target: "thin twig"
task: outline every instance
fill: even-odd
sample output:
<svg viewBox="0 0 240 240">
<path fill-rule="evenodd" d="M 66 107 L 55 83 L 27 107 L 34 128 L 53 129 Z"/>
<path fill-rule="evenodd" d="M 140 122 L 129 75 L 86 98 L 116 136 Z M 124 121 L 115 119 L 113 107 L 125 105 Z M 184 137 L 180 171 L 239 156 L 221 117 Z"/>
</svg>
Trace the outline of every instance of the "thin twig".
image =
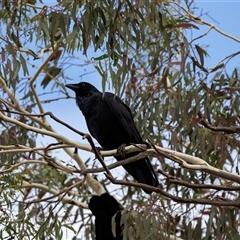
<svg viewBox="0 0 240 240">
<path fill-rule="evenodd" d="M 203 126 L 215 132 L 224 132 L 228 134 L 240 133 L 240 127 L 234 126 L 229 127 L 219 126 L 221 127 L 216 127 L 208 123 L 203 117 L 203 116 L 199 111 L 198 115 Z"/>
</svg>

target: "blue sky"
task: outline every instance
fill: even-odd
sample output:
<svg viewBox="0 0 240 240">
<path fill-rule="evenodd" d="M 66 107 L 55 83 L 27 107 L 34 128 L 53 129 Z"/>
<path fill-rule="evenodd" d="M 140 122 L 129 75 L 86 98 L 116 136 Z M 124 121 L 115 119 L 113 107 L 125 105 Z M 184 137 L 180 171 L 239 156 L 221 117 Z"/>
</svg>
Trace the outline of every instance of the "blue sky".
<svg viewBox="0 0 240 240">
<path fill-rule="evenodd" d="M 239 18 L 240 1 L 226 1 L 196 1 L 196 6 L 200 9 L 196 11 L 195 15 L 200 17 L 201 13 L 205 14 L 200 18 L 206 21 L 213 24 L 221 30 L 240 39 L 240 16 Z M 205 36 L 197 41 L 200 46 L 209 46 L 207 50 L 208 50 L 210 57 L 206 59 L 206 66 L 211 67 L 215 66 L 221 59 L 235 52 L 240 50 L 240 44 L 234 41 L 223 36 L 212 29 L 210 33 Z M 240 56 L 238 56 L 232 60 L 226 69 L 230 72 L 234 67 L 239 66 L 240 62 Z M 194 37 L 200 35 L 208 30 L 208 27 L 201 27 L 200 31 L 196 30 L 192 31 Z"/>
</svg>

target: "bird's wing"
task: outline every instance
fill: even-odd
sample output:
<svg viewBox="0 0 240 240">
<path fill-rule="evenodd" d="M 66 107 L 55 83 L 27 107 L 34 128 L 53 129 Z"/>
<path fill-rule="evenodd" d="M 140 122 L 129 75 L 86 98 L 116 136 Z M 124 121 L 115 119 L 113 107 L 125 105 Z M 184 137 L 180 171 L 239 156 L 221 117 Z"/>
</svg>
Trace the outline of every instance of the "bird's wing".
<svg viewBox="0 0 240 240">
<path fill-rule="evenodd" d="M 130 142 L 135 143 L 141 143 L 143 142 L 141 137 L 134 123 L 133 117 L 130 108 L 125 104 L 124 104 L 122 100 L 118 97 L 111 93 L 106 92 L 104 95 L 104 98 L 108 105 L 112 113 L 116 118 L 122 126 L 123 128 L 129 136 L 129 138 Z"/>
<path fill-rule="evenodd" d="M 104 97 L 112 113 L 123 128 L 126 134 L 128 134 L 128 143 L 143 143 L 142 139 L 136 127 L 132 116 L 131 111 L 128 106 L 123 103 L 120 98 L 110 93 L 105 93 Z M 158 186 L 158 180 L 153 168 L 147 156 L 146 158 L 140 160 L 129 164 L 127 164 L 123 167 L 132 175 L 134 179 L 141 183 L 144 183 L 153 186 Z M 124 156 L 125 158 L 132 157 L 138 154 L 134 153 L 129 153 Z M 125 159 L 121 156 L 114 156 L 118 160 L 122 160 Z M 150 194 L 153 191 L 144 190 L 145 192 Z"/>
</svg>

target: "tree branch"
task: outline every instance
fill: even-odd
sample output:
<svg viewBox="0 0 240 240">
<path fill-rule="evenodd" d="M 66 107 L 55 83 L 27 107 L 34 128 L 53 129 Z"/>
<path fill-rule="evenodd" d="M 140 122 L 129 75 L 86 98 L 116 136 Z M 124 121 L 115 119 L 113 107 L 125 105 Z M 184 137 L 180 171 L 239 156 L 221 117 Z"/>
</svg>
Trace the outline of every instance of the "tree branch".
<svg viewBox="0 0 240 240">
<path fill-rule="evenodd" d="M 240 127 L 235 126 L 227 127 L 222 126 L 218 127 L 216 127 L 210 124 L 206 121 L 200 111 L 198 114 L 198 115 L 203 126 L 213 131 L 214 132 L 224 132 L 228 134 L 239 133 L 240 133 Z"/>
<path fill-rule="evenodd" d="M 57 197 L 64 201 L 64 202 L 78 206 L 82 208 L 88 209 L 88 205 L 78 201 L 71 198 L 66 197 L 58 196 L 59 192 L 56 190 L 52 188 L 49 188 L 49 187 L 42 184 L 36 183 L 30 183 L 26 181 L 23 180 L 22 183 L 22 187 L 27 188 L 38 188 L 50 193 L 54 194 Z"/>
<path fill-rule="evenodd" d="M 213 189 L 221 191 L 238 191 L 240 190 L 240 186 L 215 185 L 211 184 L 201 184 L 191 183 L 183 180 L 179 178 L 174 176 L 167 173 L 162 170 L 158 169 L 157 173 L 158 172 L 163 175 L 167 178 L 166 180 L 167 184 L 175 184 L 185 186 L 189 188 L 196 189 Z"/>
<path fill-rule="evenodd" d="M 105 173 L 106 176 L 112 183 L 120 185 L 123 185 L 135 187 L 142 188 L 146 189 L 150 191 L 153 191 L 173 200 L 176 202 L 181 203 L 198 204 L 207 205 L 211 205 L 225 207 L 223 206 L 230 207 L 235 207 L 239 208 L 240 206 L 240 202 L 232 201 L 230 201 L 226 199 L 221 197 L 222 198 L 215 197 L 217 198 L 207 199 L 202 198 L 194 199 L 188 199 L 179 197 L 164 191 L 162 189 L 147 185 L 147 184 L 132 182 L 117 180 L 114 178 L 106 174 Z"/>
</svg>

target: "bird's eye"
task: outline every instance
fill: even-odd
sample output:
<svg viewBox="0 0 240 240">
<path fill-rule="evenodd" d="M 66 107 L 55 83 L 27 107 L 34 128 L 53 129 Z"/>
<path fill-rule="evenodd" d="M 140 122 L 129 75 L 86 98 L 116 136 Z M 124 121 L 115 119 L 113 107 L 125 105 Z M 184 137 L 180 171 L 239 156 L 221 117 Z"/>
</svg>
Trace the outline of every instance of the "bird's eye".
<svg viewBox="0 0 240 240">
<path fill-rule="evenodd" d="M 85 87 L 85 84 L 83 83 L 82 82 L 82 86 Z"/>
</svg>

